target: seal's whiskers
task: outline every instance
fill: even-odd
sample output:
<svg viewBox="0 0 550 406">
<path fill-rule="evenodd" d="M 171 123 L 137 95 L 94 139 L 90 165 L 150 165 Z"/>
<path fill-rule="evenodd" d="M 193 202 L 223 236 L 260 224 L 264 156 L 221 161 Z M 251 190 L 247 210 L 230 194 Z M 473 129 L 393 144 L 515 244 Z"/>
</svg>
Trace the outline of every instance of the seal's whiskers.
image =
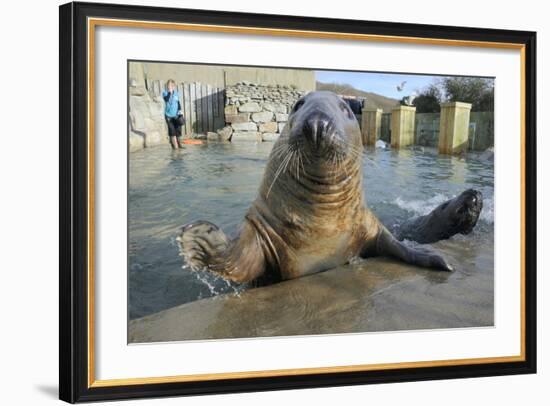
<svg viewBox="0 0 550 406">
<path fill-rule="evenodd" d="M 288 152 L 289 148 L 288 144 L 285 143 L 285 144 L 280 145 L 272 149 L 271 154 L 273 158 L 278 158 Z"/>
<path fill-rule="evenodd" d="M 281 173 L 286 170 L 286 168 L 293 155 L 292 153 L 285 156 L 279 165 L 278 169 L 275 173 L 274 178 L 266 194 L 266 198 L 268 198 L 272 188 Z"/>
</svg>

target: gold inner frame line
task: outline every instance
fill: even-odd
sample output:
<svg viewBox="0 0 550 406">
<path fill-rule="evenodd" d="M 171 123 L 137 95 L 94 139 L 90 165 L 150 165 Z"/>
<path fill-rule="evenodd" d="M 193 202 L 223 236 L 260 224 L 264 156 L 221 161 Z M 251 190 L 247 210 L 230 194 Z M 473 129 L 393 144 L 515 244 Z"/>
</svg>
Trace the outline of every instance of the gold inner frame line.
<svg viewBox="0 0 550 406">
<path fill-rule="evenodd" d="M 146 384 L 152 384 L 262 377 L 272 377 L 382 370 L 480 364 L 488 364 L 526 361 L 525 338 L 525 156 L 525 102 L 525 44 L 511 43 L 396 36 L 267 28 L 220 25 L 176 23 L 100 18 L 87 18 L 87 43 L 88 67 L 87 71 L 88 91 L 88 257 L 87 281 L 88 287 L 88 313 L 88 388 Z M 95 168 L 95 31 L 96 26 L 126 27 L 156 29 L 207 32 L 234 33 L 250 35 L 284 36 L 293 37 L 350 40 L 443 46 L 475 47 L 520 50 L 521 85 L 520 119 L 521 155 L 521 230 L 520 309 L 520 354 L 511 356 L 442 360 L 353 365 L 256 371 L 227 372 L 153 377 L 95 380 L 95 319 L 94 315 L 95 297 L 94 258 Z"/>
</svg>

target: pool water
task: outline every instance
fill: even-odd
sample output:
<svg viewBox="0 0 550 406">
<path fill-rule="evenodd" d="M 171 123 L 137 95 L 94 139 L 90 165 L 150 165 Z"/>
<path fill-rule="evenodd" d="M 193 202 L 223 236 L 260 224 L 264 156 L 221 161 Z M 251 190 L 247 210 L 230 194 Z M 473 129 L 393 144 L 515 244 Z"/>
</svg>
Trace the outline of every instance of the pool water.
<svg viewBox="0 0 550 406">
<path fill-rule="evenodd" d="M 201 145 L 190 145 L 176 152 L 165 146 L 150 148 L 130 154 L 130 167 L 128 204 L 129 250 L 129 318 L 134 319 L 185 303 L 226 293 L 238 293 L 246 288 L 228 282 L 208 272 L 194 272 L 188 269 L 179 255 L 175 239 L 181 225 L 200 219 L 208 220 L 218 225 L 230 236 L 234 235 L 246 211 L 256 196 L 266 162 L 273 143 L 212 143 Z M 412 217 L 429 213 L 436 206 L 470 188 L 481 190 L 484 200 L 480 220 L 472 233 L 466 236 L 458 235 L 449 240 L 437 243 L 433 246 L 449 257 L 457 270 L 450 280 L 468 279 L 468 284 L 481 289 L 487 303 L 492 305 L 494 232 L 493 223 L 494 164 L 475 154 L 469 154 L 464 158 L 440 156 L 433 150 L 388 150 L 365 148 L 363 161 L 365 194 L 369 206 L 385 225 L 389 227 Z"/>
</svg>

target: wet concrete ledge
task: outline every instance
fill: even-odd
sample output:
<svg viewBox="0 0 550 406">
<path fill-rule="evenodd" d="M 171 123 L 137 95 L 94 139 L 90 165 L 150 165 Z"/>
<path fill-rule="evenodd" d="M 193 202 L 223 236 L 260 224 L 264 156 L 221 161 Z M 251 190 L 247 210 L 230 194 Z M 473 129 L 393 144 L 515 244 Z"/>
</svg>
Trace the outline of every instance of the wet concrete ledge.
<svg viewBox="0 0 550 406">
<path fill-rule="evenodd" d="M 188 303 L 129 322 L 129 342 L 134 343 L 233 338 L 323 334 L 489 326 L 493 326 L 493 272 L 469 278 L 468 272 L 460 269 L 452 273 L 433 271 L 406 265 L 384 258 L 373 258 L 325 272 L 265 287 L 247 290 L 239 295 L 229 294 Z"/>
</svg>

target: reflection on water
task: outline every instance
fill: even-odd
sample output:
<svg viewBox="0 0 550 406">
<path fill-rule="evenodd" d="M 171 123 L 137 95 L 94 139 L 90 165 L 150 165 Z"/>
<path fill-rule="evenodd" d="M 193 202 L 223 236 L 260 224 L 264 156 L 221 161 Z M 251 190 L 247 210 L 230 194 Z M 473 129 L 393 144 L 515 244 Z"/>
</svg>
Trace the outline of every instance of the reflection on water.
<svg viewBox="0 0 550 406">
<path fill-rule="evenodd" d="M 149 148 L 130 155 L 129 199 L 129 311 L 131 320 L 185 303 L 224 293 L 238 293 L 242 288 L 206 272 L 192 272 L 186 268 L 178 254 L 175 238 L 180 225 L 199 219 L 209 220 L 220 226 L 229 235 L 233 235 L 256 194 L 272 143 L 212 144 L 189 145 L 182 151 L 172 151 L 166 147 Z M 378 150 L 366 148 L 364 156 L 365 195 L 369 205 L 384 223 L 389 226 L 418 215 L 426 214 L 442 202 L 471 187 L 483 191 L 484 205 L 479 224 L 472 234 L 436 243 L 434 247 L 446 253 L 458 270 L 451 275 L 434 272 L 425 273 L 426 283 L 446 284 L 461 283 L 471 286 L 470 295 L 490 295 L 492 304 L 493 268 L 493 204 L 494 171 L 493 162 L 483 161 L 471 155 L 465 159 L 439 156 L 434 152 Z"/>
</svg>

